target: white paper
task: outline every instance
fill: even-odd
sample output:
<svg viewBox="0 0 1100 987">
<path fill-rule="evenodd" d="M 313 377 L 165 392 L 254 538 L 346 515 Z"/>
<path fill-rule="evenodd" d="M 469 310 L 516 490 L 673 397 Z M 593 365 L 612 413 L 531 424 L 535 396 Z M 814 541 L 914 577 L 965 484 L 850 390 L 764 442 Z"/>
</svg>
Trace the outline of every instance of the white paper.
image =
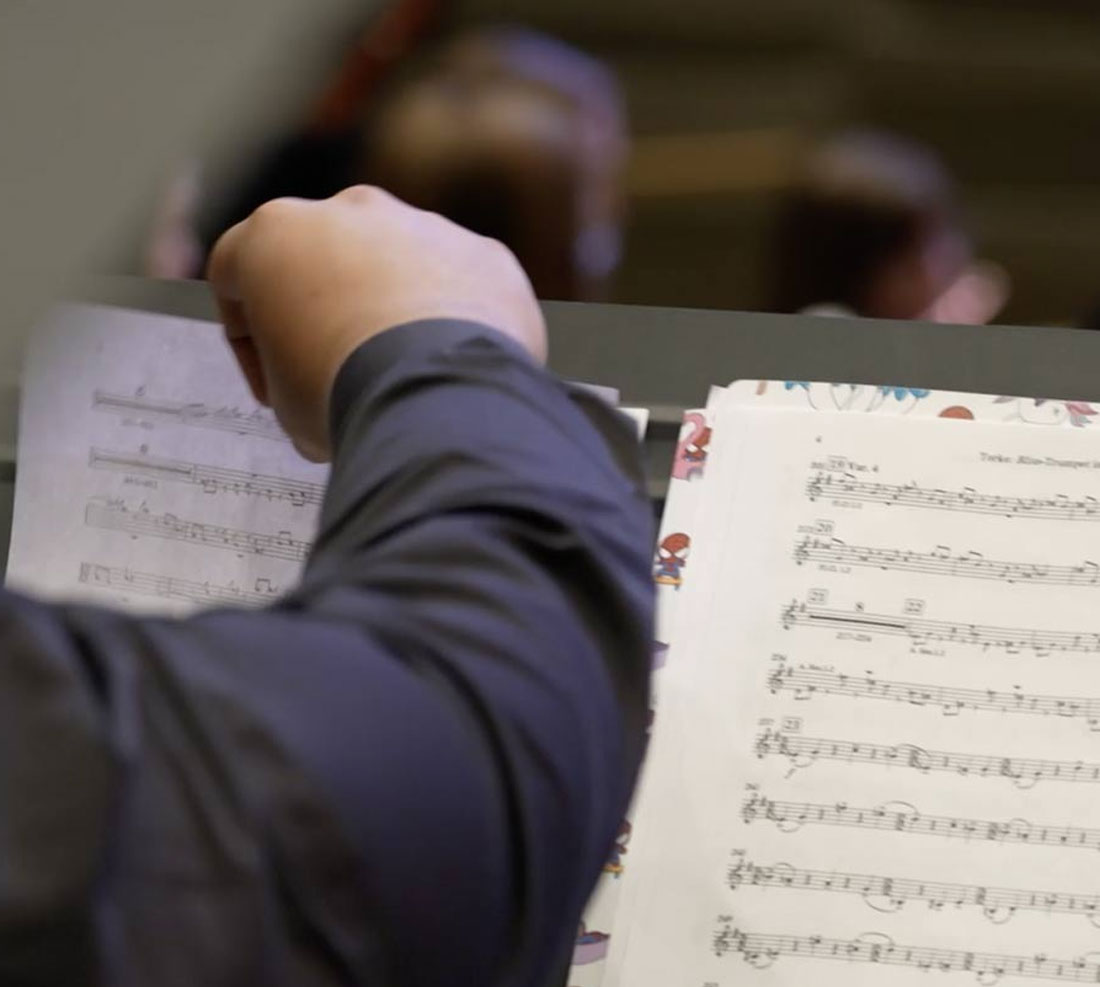
<svg viewBox="0 0 1100 987">
<path fill-rule="evenodd" d="M 632 903 L 615 924 L 607 983 L 627 985 L 706 984 L 905 984 L 930 976 L 987 983 L 1018 978 L 1097 982 L 1100 905 L 1100 521 L 1100 443 L 1089 431 L 744 408 L 732 400 L 719 410 L 674 647 L 662 684 L 662 702 L 627 888 Z"/>
<path fill-rule="evenodd" d="M 104 307 L 65 307 L 31 341 L 21 409 L 16 497 L 8 585 L 44 596 L 115 604 L 134 610 L 179 613 L 220 605 L 257 606 L 273 600 L 296 583 L 314 534 L 327 470 L 301 460 L 271 414 L 251 398 L 218 325 Z"/>
<path fill-rule="evenodd" d="M 676 611 L 685 580 L 689 578 L 692 535 L 696 510 L 703 485 L 710 435 L 706 412 L 701 409 L 685 412 L 654 559 L 654 578 L 656 585 L 655 638 L 653 644 L 653 676 L 650 700 L 650 723 L 655 721 L 659 702 L 662 674 L 674 633 Z M 612 929 L 623 906 L 624 875 L 634 864 L 633 816 L 629 812 L 620 827 L 611 858 L 605 866 L 583 916 L 574 945 L 573 965 L 569 979 L 570 987 L 601 987 L 605 980 Z M 644 409 L 621 409 L 639 423 L 639 439 L 643 436 L 649 413 Z M 636 790 L 635 804 L 641 804 L 647 798 L 644 772 Z"/>
<path fill-rule="evenodd" d="M 645 437 L 649 422 L 650 416 L 650 412 L 649 408 L 619 407 L 620 412 L 628 417 L 636 427 L 639 441 L 643 441 Z"/>
</svg>

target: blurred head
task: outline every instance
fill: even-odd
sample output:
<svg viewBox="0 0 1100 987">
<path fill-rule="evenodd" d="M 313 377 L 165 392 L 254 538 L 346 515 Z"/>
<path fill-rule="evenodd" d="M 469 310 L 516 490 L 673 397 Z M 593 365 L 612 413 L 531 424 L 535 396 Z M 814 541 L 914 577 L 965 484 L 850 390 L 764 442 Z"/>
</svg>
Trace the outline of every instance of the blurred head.
<svg viewBox="0 0 1100 987">
<path fill-rule="evenodd" d="M 551 38 L 519 30 L 499 29 L 469 34 L 447 44 L 395 79 L 372 113 L 367 128 L 363 178 L 417 206 L 440 213 L 477 232 L 503 241 L 517 256 L 541 298 L 593 299 L 619 262 L 622 206 L 621 177 L 628 145 L 622 100 L 614 77 L 599 62 Z"/>
<path fill-rule="evenodd" d="M 837 306 L 867 317 L 980 323 L 989 320 L 1005 301 L 1004 277 L 990 265 L 975 265 L 970 241 L 963 228 L 953 181 L 934 154 L 921 146 L 879 133 L 851 133 L 829 141 L 809 156 L 802 175 L 782 205 L 778 224 L 774 308 L 792 313 L 816 306 Z"/>
</svg>

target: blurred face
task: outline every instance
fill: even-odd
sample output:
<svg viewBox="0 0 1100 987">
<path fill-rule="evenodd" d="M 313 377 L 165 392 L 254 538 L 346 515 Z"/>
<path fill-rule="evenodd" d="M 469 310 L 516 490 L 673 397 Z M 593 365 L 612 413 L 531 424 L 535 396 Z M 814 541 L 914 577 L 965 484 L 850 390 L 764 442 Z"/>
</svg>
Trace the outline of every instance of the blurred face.
<svg viewBox="0 0 1100 987">
<path fill-rule="evenodd" d="M 969 242 L 960 232 L 944 228 L 925 238 L 917 245 L 885 266 L 873 283 L 864 314 L 871 317 L 969 325 L 985 324 L 995 317 L 1007 300 L 1009 289 L 1007 277 L 999 267 L 988 262 L 974 260 Z"/>
<path fill-rule="evenodd" d="M 923 317 L 932 310 L 936 302 L 964 272 L 971 261 L 970 245 L 964 236 L 952 229 L 940 228 L 921 238 L 905 252 L 886 262 L 870 286 L 863 314 L 871 317 L 893 319 L 914 319 Z"/>
</svg>

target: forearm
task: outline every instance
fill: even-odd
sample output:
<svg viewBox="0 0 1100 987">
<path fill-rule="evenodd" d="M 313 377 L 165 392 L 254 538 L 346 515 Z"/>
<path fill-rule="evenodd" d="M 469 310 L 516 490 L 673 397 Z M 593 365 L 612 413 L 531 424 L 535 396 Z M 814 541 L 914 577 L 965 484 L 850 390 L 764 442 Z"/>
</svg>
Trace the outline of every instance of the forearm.
<svg viewBox="0 0 1100 987">
<path fill-rule="evenodd" d="M 647 506 L 561 387 L 485 330 L 434 327 L 397 330 L 368 344 L 345 366 L 334 403 L 337 454 L 319 542 L 300 590 L 269 613 L 213 613 L 182 622 L 137 621 L 86 609 L 56 610 L 5 599 L 4 627 L 18 640 L 0 661 L 0 692 L 19 714 L 0 721 L 0 804 L 13 805 L 35 776 L 54 793 L 71 765 L 82 764 L 85 778 L 63 805 L 58 835 L 79 826 L 86 836 L 56 870 L 64 886 L 30 911 L 19 886 L 0 872 L 0 921 L 77 903 L 102 876 L 103 861 L 132 881 L 246 879 L 261 860 L 276 860 L 313 935 L 325 940 L 328 961 L 364 975 L 382 970 L 401 984 L 473 983 L 502 966 L 545 963 L 603 859 L 639 760 L 646 696 L 649 599 Z M 36 814 L 0 809 L 11 853 L 24 854 Z M 30 886 L 53 859 L 30 854 Z M 64 728 L 33 757 L 24 742 L 52 735 L 59 722 Z"/>
<path fill-rule="evenodd" d="M 512 861 L 512 912 L 528 919 L 520 934 L 547 938 L 552 918 L 578 909 L 604 859 L 632 787 L 644 737 L 650 644 L 649 507 L 639 483 L 628 478 L 607 446 L 609 437 L 625 464 L 636 465 L 638 447 L 631 431 L 606 409 L 599 412 L 602 436 L 558 383 L 499 343 L 494 333 L 455 325 L 456 343 L 417 361 L 415 334 L 437 339 L 438 326 L 412 327 L 404 338 L 379 339 L 348 364 L 337 394 L 337 462 L 325 512 L 325 529 L 302 592 L 324 613 L 353 621 L 365 597 L 338 589 L 349 574 L 351 545 L 365 546 L 355 584 L 379 604 L 369 625 L 400 659 L 402 643 L 415 638 L 423 650 L 403 660 L 449 692 L 487 745 L 502 810 L 512 816 L 492 838 Z M 386 343 L 400 344 L 406 361 L 387 365 Z M 370 383 L 349 399 L 353 374 Z M 355 442 L 357 432 L 371 436 L 367 443 Z"/>
</svg>

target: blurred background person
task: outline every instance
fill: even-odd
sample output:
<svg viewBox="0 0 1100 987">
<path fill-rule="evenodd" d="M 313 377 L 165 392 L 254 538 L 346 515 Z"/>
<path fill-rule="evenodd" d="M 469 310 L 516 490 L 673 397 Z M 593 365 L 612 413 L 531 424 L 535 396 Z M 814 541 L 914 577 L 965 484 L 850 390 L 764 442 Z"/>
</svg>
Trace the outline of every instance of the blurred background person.
<svg viewBox="0 0 1100 987">
<path fill-rule="evenodd" d="M 601 62 L 545 34 L 502 26 L 467 30 L 442 41 L 424 41 L 425 1 L 421 0 L 412 23 L 392 13 L 386 33 L 400 41 L 400 54 L 371 60 L 369 73 L 361 64 L 362 52 L 348 59 L 304 132 L 278 143 L 230 196 L 208 202 L 198 239 L 207 245 L 265 200 L 281 196 L 323 198 L 348 185 L 363 182 L 378 185 L 418 207 L 442 214 L 468 228 L 506 243 L 517 256 L 542 299 L 593 300 L 607 298 L 609 280 L 620 263 L 624 206 L 623 174 L 630 146 L 625 111 L 616 78 Z M 197 276 L 204 251 L 181 251 L 188 238 L 178 202 L 184 189 L 175 184 L 158 213 L 146 270 L 157 276 Z"/>
<path fill-rule="evenodd" d="M 548 281 L 536 270 L 540 293 L 548 297 L 603 297 L 624 304 L 774 311 L 778 294 L 772 233 L 795 191 L 807 184 L 806 147 L 822 135 L 864 130 L 899 134 L 936 163 L 951 204 L 939 226 L 961 234 L 953 247 L 924 233 L 930 224 L 916 223 L 902 262 L 891 255 L 891 274 L 874 276 L 891 305 L 873 311 L 915 313 L 913 298 L 900 305 L 902 270 L 916 271 L 912 293 L 930 318 L 982 322 L 1005 295 L 998 322 L 1072 325 L 1095 288 L 1089 258 L 1100 226 L 1100 129 L 1080 126 L 1100 108 L 1100 20 L 1086 0 L 1053 4 L 1046 0 L 967 0 L 841 0 L 826 6 L 802 0 L 691 0 L 691 5 L 648 6 L 644 19 L 624 0 L 596 4 L 567 0 L 380 0 L 362 5 L 361 19 L 331 53 L 331 75 L 290 130 L 274 134 L 260 157 L 242 143 L 241 156 L 204 161 L 205 183 L 197 209 L 199 244 L 207 249 L 219 233 L 273 195 L 319 197 L 406 160 L 409 146 L 427 147 L 422 118 L 449 103 L 438 77 L 468 76 L 473 60 L 501 64 L 494 86 L 527 89 L 523 105 L 539 107 L 501 149 L 499 101 L 471 81 L 447 82 L 453 93 L 464 92 L 483 109 L 462 106 L 472 143 L 483 149 L 477 171 L 509 176 L 508 200 L 522 204 L 521 227 L 545 232 L 532 266 L 557 272 Z M 631 139 L 616 206 L 550 209 L 602 154 L 605 174 L 616 171 L 615 138 L 595 153 L 576 147 L 572 164 L 555 133 L 604 118 L 601 141 L 617 130 L 589 80 L 603 74 L 629 107 Z M 457 154 L 447 150 L 434 174 L 395 174 L 392 183 L 414 178 L 438 200 L 441 187 L 454 188 Z M 156 257 L 187 261 L 190 250 L 171 206 Z M 534 74 L 550 89 L 575 94 L 551 111 L 528 90 Z M 518 24 L 550 44 L 521 44 L 484 25 Z M 1011 298 L 1002 273 L 959 259 L 973 252 L 1012 271 Z M 125 257 L 126 270 L 151 270 L 149 248 Z M 570 276 L 562 244 L 571 240 L 583 272 Z M 623 236 L 622 263 L 610 283 L 598 272 L 613 267 L 619 230 Z M 488 222 L 489 207 L 469 207 L 473 195 L 446 194 Z M 470 37 L 482 39 L 478 60 L 455 52 L 466 47 Z M 558 124 L 571 100 L 585 122 Z M 926 210 L 924 203 L 901 194 L 901 209 Z M 853 307 L 826 295 L 805 303 Z M 439 128 L 434 144 L 447 149 Z"/>
<path fill-rule="evenodd" d="M 865 131 L 841 134 L 810 151 L 800 176 L 780 200 L 775 237 L 773 311 L 844 313 L 876 318 L 979 324 L 990 321 L 1007 301 L 1007 278 L 995 265 L 975 261 L 971 241 L 963 224 L 955 183 L 937 157 L 923 146 L 885 133 Z"/>
<path fill-rule="evenodd" d="M 237 161 L 217 174 L 208 174 L 190 201 L 191 236 L 198 243 L 197 262 L 171 245 L 189 240 L 179 207 L 182 181 L 175 175 L 154 207 L 150 241 L 144 252 L 144 273 L 169 277 L 201 277 L 204 260 L 222 233 L 248 216 L 263 203 L 279 197 L 328 198 L 357 181 L 364 114 L 384 82 L 396 68 L 442 32 L 455 0 L 389 0 L 364 4 L 364 21 L 349 37 L 333 58 L 331 75 L 312 101 L 297 127 L 273 135 L 263 151 L 253 159 Z M 155 265 L 166 257 L 172 264 L 167 271 Z"/>
<path fill-rule="evenodd" d="M 520 29 L 496 28 L 466 33 L 416 61 L 389 84 L 365 127 L 362 179 L 385 188 L 418 207 L 440 213 L 470 229 L 503 242 L 516 254 L 541 298 L 587 300 L 607 297 L 607 283 L 620 263 L 624 204 L 623 175 L 629 144 L 625 110 L 615 77 L 599 61 L 547 36 Z"/>
</svg>

